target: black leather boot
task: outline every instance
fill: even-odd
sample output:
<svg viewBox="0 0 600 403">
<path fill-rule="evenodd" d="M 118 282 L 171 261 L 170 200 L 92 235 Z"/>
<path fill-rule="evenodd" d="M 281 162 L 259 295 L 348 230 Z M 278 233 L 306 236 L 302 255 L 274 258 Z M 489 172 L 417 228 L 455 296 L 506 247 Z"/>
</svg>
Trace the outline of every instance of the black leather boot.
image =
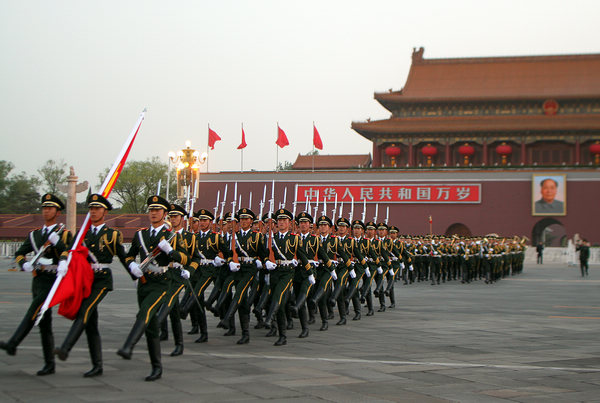
<svg viewBox="0 0 600 403">
<path fill-rule="evenodd" d="M 277 323 L 277 327 L 279 332 L 279 336 L 278 340 L 274 343 L 274 346 L 282 346 L 287 344 L 286 331 L 286 322 L 285 318 L 278 318 Z"/>
<path fill-rule="evenodd" d="M 168 340 L 168 326 L 166 316 L 165 319 L 159 322 L 160 324 L 160 334 L 159 339 L 160 341 L 164 341 Z M 159 317 L 160 311 L 158 315 L 157 313 L 157 317 Z M 162 306 L 164 307 L 167 305 L 165 304 Z"/>
<path fill-rule="evenodd" d="M 223 335 L 226 336 L 234 336 L 236 333 L 235 322 L 235 318 L 231 317 L 228 323 L 228 327 L 226 328 L 230 329 Z"/>
<path fill-rule="evenodd" d="M 328 323 L 325 319 L 325 321 L 322 321 L 322 325 L 319 330 L 322 331 L 326 331 L 328 328 Z"/>
<path fill-rule="evenodd" d="M 237 342 L 237 344 L 248 344 L 250 339 L 249 334 L 249 314 L 242 314 L 240 313 L 239 317 L 240 321 L 240 325 L 242 332 L 242 336 Z"/>
<path fill-rule="evenodd" d="M 85 327 L 82 318 L 77 318 L 73 323 L 63 343 L 60 348 L 54 350 L 54 354 L 56 354 L 61 361 L 65 361 L 68 357 L 70 351 L 77 341 L 81 335 Z"/>
<path fill-rule="evenodd" d="M 125 359 L 131 359 L 133 349 L 135 345 L 139 340 L 144 332 L 146 328 L 145 322 L 141 319 L 137 319 L 126 340 L 122 348 L 117 351 L 117 354 Z"/>
<path fill-rule="evenodd" d="M 203 343 L 208 341 L 207 321 L 206 316 L 205 310 L 202 308 L 198 308 L 197 315 L 198 313 L 198 323 L 200 330 L 200 337 L 194 341 L 196 342 L 194 343 Z"/>
<path fill-rule="evenodd" d="M 99 333 L 97 333 L 97 329 L 93 329 L 96 331 L 90 332 L 86 331 L 88 346 L 91 360 L 93 366 L 91 370 L 83 374 L 84 377 L 93 377 L 97 376 L 102 375 L 103 371 L 102 354 L 101 345 L 101 341 Z"/>
<path fill-rule="evenodd" d="M 277 328 L 276 324 L 272 321 L 270 323 L 269 332 L 264 336 L 269 337 L 273 337 L 277 335 Z"/>
<path fill-rule="evenodd" d="M 184 347 L 183 342 L 183 333 L 181 321 L 177 317 L 176 321 L 172 319 L 171 323 L 173 335 L 174 343 L 175 341 L 175 347 L 171 354 L 169 355 L 173 356 L 178 356 L 183 354 Z"/>
<path fill-rule="evenodd" d="M 148 353 L 149 353 L 152 369 L 151 374 L 145 378 L 145 381 L 154 381 L 161 378 L 162 374 L 161 355 L 160 342 L 158 338 L 147 338 Z"/>
<path fill-rule="evenodd" d="M 8 342 L 0 342 L 0 348 L 6 351 L 8 355 L 14 356 L 16 353 L 17 347 L 26 336 L 33 327 L 35 322 L 28 317 L 25 317 L 22 321 L 17 328 L 15 332 Z"/>
<path fill-rule="evenodd" d="M 302 306 L 298 313 L 298 315 L 302 330 L 299 336 L 297 337 L 301 338 L 305 338 L 309 336 L 308 320 L 307 316 L 308 316 L 307 310 L 305 306 Z"/>
<path fill-rule="evenodd" d="M 49 330 L 42 330 L 41 333 L 42 346 L 44 359 L 45 364 L 43 368 L 37 372 L 37 376 L 43 376 L 55 373 L 54 348 L 54 344 L 53 333 Z"/>
</svg>

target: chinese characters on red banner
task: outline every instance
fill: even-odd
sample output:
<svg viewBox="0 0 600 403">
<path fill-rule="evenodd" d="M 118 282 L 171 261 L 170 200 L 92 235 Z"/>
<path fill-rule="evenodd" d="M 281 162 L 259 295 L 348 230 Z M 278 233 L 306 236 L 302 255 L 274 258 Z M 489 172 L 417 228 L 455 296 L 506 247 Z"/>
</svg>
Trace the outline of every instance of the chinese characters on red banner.
<svg viewBox="0 0 600 403">
<path fill-rule="evenodd" d="M 312 185 L 298 185 L 298 203 L 307 201 L 313 202 L 326 200 L 328 202 L 333 201 L 337 198 L 338 202 L 350 202 L 353 198 L 356 203 L 363 203 L 366 199 L 366 203 L 436 203 L 463 204 L 481 203 L 481 184 L 397 184 L 395 185 L 332 185 L 326 186 Z"/>
</svg>

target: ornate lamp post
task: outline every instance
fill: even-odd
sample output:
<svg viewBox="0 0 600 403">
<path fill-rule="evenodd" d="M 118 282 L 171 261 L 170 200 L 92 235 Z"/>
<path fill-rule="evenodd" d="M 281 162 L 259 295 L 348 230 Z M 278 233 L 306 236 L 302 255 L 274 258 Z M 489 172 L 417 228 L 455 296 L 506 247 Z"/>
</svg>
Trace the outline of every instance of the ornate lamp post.
<svg viewBox="0 0 600 403">
<path fill-rule="evenodd" d="M 194 149 L 191 149 L 191 143 L 189 140 L 185 142 L 186 148 L 176 152 L 170 151 L 168 154 L 169 160 L 169 164 L 167 180 L 167 201 L 169 197 L 170 173 L 170 168 L 172 163 L 176 168 L 177 182 L 177 199 L 183 199 L 185 196 L 184 190 L 189 186 L 193 191 L 197 187 L 200 165 L 206 162 L 207 154 L 205 153 L 200 154 L 200 152 Z"/>
</svg>

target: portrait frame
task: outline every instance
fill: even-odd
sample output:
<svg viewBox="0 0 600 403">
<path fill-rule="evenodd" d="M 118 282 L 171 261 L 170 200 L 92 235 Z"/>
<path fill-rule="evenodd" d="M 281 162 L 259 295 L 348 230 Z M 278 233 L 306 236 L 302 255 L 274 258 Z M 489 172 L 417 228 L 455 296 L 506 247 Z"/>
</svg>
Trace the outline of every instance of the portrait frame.
<svg viewBox="0 0 600 403">
<path fill-rule="evenodd" d="M 567 181 L 566 174 L 562 174 L 550 172 L 547 173 L 532 174 L 532 187 L 531 208 L 532 216 L 565 216 L 567 213 Z M 544 201 L 542 195 L 542 183 L 547 180 L 553 180 L 556 186 L 556 192 L 552 204 L 549 204 Z"/>
</svg>

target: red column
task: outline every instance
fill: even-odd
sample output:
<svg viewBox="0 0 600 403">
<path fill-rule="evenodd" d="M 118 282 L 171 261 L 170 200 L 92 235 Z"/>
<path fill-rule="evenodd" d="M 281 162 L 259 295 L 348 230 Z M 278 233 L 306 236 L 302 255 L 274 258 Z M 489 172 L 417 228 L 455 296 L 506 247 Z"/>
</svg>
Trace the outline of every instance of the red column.
<svg viewBox="0 0 600 403">
<path fill-rule="evenodd" d="M 526 153 L 526 146 L 525 141 L 522 141 L 521 146 L 521 165 L 525 165 L 527 164 Z"/>
<path fill-rule="evenodd" d="M 578 165 L 580 164 L 581 153 L 581 149 L 579 140 L 577 139 L 575 142 L 575 164 Z"/>
<path fill-rule="evenodd" d="M 451 165 L 450 150 L 450 144 L 447 142 L 445 146 L 445 162 L 446 166 L 450 166 Z"/>
<path fill-rule="evenodd" d="M 374 140 L 373 142 L 373 164 L 372 164 L 374 168 L 378 168 L 381 167 L 381 151 L 380 146 L 379 148 Z"/>
<path fill-rule="evenodd" d="M 482 152 L 483 152 L 482 161 L 483 165 L 488 165 L 488 153 L 487 140 L 485 140 L 483 141 Z"/>
<path fill-rule="evenodd" d="M 409 167 L 413 167 L 414 165 L 414 153 L 413 144 L 414 143 L 410 142 L 408 148 L 408 163 Z"/>
</svg>

